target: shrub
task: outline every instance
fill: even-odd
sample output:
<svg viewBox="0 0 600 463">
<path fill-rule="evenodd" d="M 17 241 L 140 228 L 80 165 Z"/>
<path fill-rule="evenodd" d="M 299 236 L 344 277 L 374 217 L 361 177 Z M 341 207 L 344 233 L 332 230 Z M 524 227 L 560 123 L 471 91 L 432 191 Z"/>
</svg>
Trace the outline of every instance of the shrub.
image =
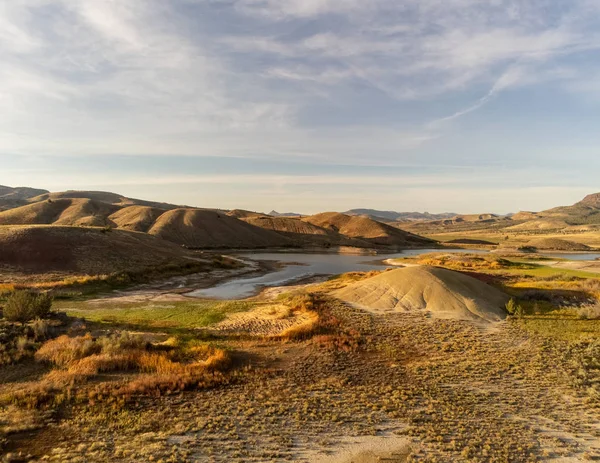
<svg viewBox="0 0 600 463">
<path fill-rule="evenodd" d="M 514 299 L 510 299 L 508 303 L 507 303 L 505 307 L 507 312 L 511 315 L 519 317 L 522 317 L 524 314 L 524 309 L 521 305 L 517 304 L 515 300 Z"/>
<path fill-rule="evenodd" d="M 8 297 L 5 305 L 3 311 L 4 318 L 9 321 L 25 323 L 36 318 L 47 318 L 51 311 L 52 305 L 52 300 L 51 296 L 45 293 L 38 294 L 23 290 L 14 292 Z"/>
</svg>

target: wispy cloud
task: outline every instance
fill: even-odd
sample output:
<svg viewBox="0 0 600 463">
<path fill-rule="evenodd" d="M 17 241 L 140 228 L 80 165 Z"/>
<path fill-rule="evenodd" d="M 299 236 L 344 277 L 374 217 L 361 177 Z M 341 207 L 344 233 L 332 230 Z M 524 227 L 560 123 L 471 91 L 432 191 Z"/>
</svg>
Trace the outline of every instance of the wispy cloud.
<svg viewBox="0 0 600 463">
<path fill-rule="evenodd" d="M 455 133 L 451 123 L 463 119 L 511 91 L 543 85 L 582 94 L 595 91 L 600 65 L 590 54 L 600 48 L 598 5 L 592 0 L 499 0 L 492 2 L 465 0 L 371 0 L 14 0 L 0 5 L 0 153 L 16 155 L 72 155 L 135 154 L 290 158 L 307 159 L 319 163 L 400 165 L 418 157 L 423 164 L 442 165 L 447 155 L 442 139 Z"/>
</svg>

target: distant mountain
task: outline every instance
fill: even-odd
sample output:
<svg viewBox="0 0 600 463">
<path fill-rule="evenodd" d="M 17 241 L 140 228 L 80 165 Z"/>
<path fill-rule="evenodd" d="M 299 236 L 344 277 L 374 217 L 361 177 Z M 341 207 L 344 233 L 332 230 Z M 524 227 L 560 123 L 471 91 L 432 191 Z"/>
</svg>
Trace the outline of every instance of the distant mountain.
<svg viewBox="0 0 600 463">
<path fill-rule="evenodd" d="M 280 213 L 274 210 L 273 210 L 267 214 L 270 216 L 277 217 L 303 217 L 303 214 L 291 212 L 288 212 Z"/>
<path fill-rule="evenodd" d="M 345 212 L 346 215 L 358 216 L 362 215 L 371 217 L 371 218 L 394 222 L 424 220 L 439 220 L 451 218 L 457 215 L 456 213 L 447 213 L 431 214 L 427 212 L 422 213 L 420 212 L 407 212 L 385 211 L 370 209 L 353 209 Z"/>
</svg>

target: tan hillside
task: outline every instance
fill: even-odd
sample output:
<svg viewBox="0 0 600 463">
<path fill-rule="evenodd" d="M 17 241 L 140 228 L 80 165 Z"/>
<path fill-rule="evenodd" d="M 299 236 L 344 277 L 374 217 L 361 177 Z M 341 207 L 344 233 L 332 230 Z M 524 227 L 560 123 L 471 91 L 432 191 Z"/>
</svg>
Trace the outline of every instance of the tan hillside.
<svg viewBox="0 0 600 463">
<path fill-rule="evenodd" d="M 0 212 L 0 225 L 24 225 L 47 224 L 78 226 L 101 226 L 110 225 L 107 217 L 118 209 L 118 206 L 114 206 L 103 202 L 87 199 L 61 199 L 59 200 L 49 200 L 38 202 L 6 211 Z"/>
<path fill-rule="evenodd" d="M 435 318 L 486 321 L 501 321 L 506 315 L 504 308 L 509 299 L 506 294 L 476 279 L 458 272 L 435 267 L 418 266 L 393 270 L 355 283 L 333 293 L 338 298 L 361 307 L 380 312 L 398 311 L 396 312 L 429 311 Z"/>
<path fill-rule="evenodd" d="M 0 211 L 9 209 L 21 206 L 27 203 L 27 200 L 33 197 L 47 193 L 46 190 L 24 187 L 18 187 L 14 188 L 6 186 L 0 185 Z"/>
<path fill-rule="evenodd" d="M 127 230 L 135 231 L 146 232 L 153 226 L 155 222 L 165 211 L 164 209 L 154 208 L 146 206 L 130 206 L 120 209 L 108 217 L 110 221 L 115 227 Z"/>
<path fill-rule="evenodd" d="M 538 219 L 532 220 L 522 223 L 508 227 L 506 230 L 516 231 L 525 230 L 550 230 L 563 229 L 569 226 L 564 220 L 555 218 L 549 218 L 547 219 Z"/>
<path fill-rule="evenodd" d="M 567 240 L 555 238 L 542 238 L 538 239 L 535 239 L 528 242 L 527 245 L 535 248 L 539 250 L 573 251 L 588 251 L 592 249 L 587 245 Z"/>
<path fill-rule="evenodd" d="M 374 245 L 410 247 L 413 246 L 423 246 L 429 244 L 433 244 L 433 241 L 407 232 L 386 224 L 371 219 L 363 216 L 349 216 L 344 214 L 333 212 L 328 212 L 306 217 L 301 220 L 325 229 L 339 233 L 348 237 L 364 240 Z"/>
<path fill-rule="evenodd" d="M 72 199 L 89 199 L 123 207 L 135 205 L 153 207 L 167 210 L 176 208 L 181 206 L 164 203 L 155 202 L 136 199 L 125 197 L 121 195 L 109 192 L 95 191 L 84 191 L 68 190 L 70 191 L 47 193 L 29 199 L 28 202 L 32 203 L 49 200 Z"/>
<path fill-rule="evenodd" d="M 257 227 L 218 211 L 202 209 L 175 209 L 162 214 L 148 232 L 151 234 L 179 244 L 194 248 L 255 248 L 290 245 L 290 241 L 275 232 Z"/>
<path fill-rule="evenodd" d="M 50 226 L 0 226 L 0 264 L 2 268 L 34 273 L 53 272 L 68 272 L 93 275 L 172 264 L 182 264 L 190 261 L 188 251 L 176 245 L 146 234 L 117 230 L 108 231 L 96 228 Z"/>
<path fill-rule="evenodd" d="M 539 213 L 535 212 L 527 211 L 519 211 L 518 213 L 514 214 L 513 214 L 511 218 L 516 221 L 525 220 L 532 220 L 540 218 Z"/>
<path fill-rule="evenodd" d="M 323 228 L 306 221 L 290 217 L 281 217 L 264 216 L 260 217 L 252 217 L 241 219 L 246 222 L 265 229 L 274 231 L 284 236 L 299 245 L 339 246 L 346 246 L 367 247 L 371 245 L 367 242 L 362 240 L 351 238 L 333 230 Z"/>
</svg>

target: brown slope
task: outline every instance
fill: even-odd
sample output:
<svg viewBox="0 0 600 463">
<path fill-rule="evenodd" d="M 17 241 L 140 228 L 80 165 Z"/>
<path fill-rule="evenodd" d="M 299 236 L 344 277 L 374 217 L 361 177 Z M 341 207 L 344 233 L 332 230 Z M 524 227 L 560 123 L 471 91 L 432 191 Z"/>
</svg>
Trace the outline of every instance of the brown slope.
<svg viewBox="0 0 600 463">
<path fill-rule="evenodd" d="M 287 246 L 291 244 L 289 240 L 275 232 L 257 227 L 218 211 L 202 209 L 182 209 L 168 211 L 161 215 L 150 229 L 149 233 L 173 242 L 193 248 L 258 248 L 276 246 Z"/>
<path fill-rule="evenodd" d="M 109 220 L 118 228 L 133 231 L 148 232 L 155 222 L 165 211 L 164 209 L 154 208 L 146 206 L 129 206 L 121 209 L 109 216 Z"/>
<path fill-rule="evenodd" d="M 0 231 L 0 266 L 8 269 L 34 273 L 55 272 L 68 272 L 82 274 L 108 274 L 119 271 L 133 270 L 170 264 L 184 264 L 190 262 L 187 251 L 179 246 L 145 234 L 116 230 L 108 231 L 97 228 L 50 226 L 1 226 Z"/>
<path fill-rule="evenodd" d="M 304 218 L 302 220 L 322 228 L 336 232 L 351 238 L 363 240 L 373 245 L 386 246 L 409 247 L 419 247 L 428 245 L 432 245 L 434 241 L 415 235 L 386 224 L 361 216 L 349 216 L 344 214 L 333 212 L 327 212 Z"/>
<path fill-rule="evenodd" d="M 310 246 L 347 246 L 368 247 L 370 244 L 365 241 L 350 238 L 330 229 L 326 229 L 305 221 L 296 218 L 286 217 L 258 216 L 260 217 L 248 217 L 241 220 L 261 228 L 274 231 L 286 237 L 299 245 Z"/>
<path fill-rule="evenodd" d="M 105 226 L 111 224 L 107 217 L 120 208 L 103 202 L 86 199 L 60 199 L 58 200 L 49 200 L 37 202 L 2 212 L 0 212 L 0 225 L 24 225 L 49 224 L 75 226 Z"/>
<path fill-rule="evenodd" d="M 14 188 L 0 185 L 0 211 L 15 208 L 27 204 L 27 200 L 33 197 L 47 193 L 47 191 L 45 190 L 26 187 L 18 187 Z"/>
<path fill-rule="evenodd" d="M 123 207 L 135 205 L 160 208 L 165 210 L 174 209 L 181 206 L 163 203 L 148 201 L 126 197 L 115 193 L 98 191 L 80 191 L 71 190 L 63 192 L 46 193 L 32 198 L 27 202 L 32 203 L 49 200 L 72 199 L 89 199 Z"/>
</svg>

